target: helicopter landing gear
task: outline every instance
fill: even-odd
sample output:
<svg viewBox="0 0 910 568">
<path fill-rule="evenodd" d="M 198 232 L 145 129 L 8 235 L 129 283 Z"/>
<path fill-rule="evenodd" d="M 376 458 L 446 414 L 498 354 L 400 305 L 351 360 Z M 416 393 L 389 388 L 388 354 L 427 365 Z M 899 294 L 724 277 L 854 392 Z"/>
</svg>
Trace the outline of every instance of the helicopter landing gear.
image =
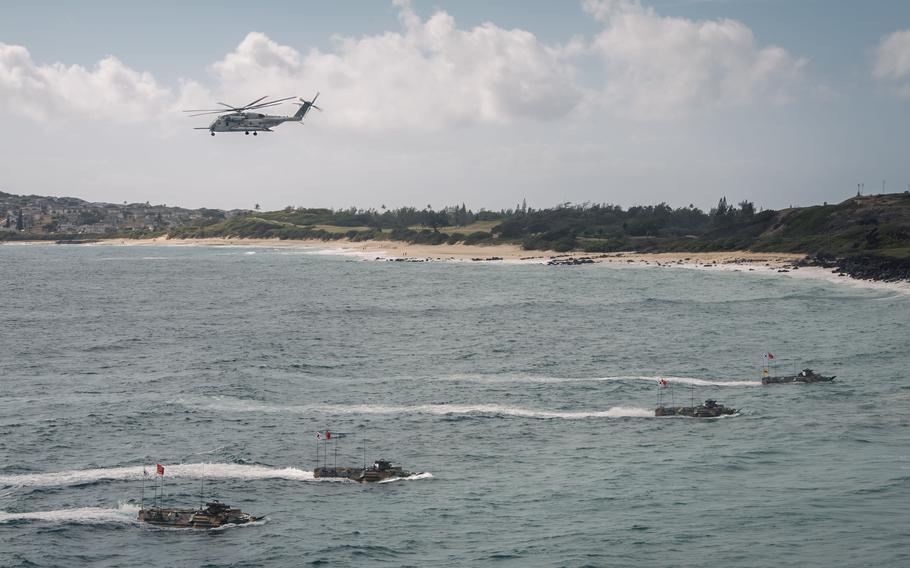
<svg viewBox="0 0 910 568">
<path fill-rule="evenodd" d="M 257 136 L 258 133 L 257 132 L 253 132 L 253 135 L 256 136 Z"/>
<path fill-rule="evenodd" d="M 209 134 L 211 134 L 211 136 L 215 136 L 215 132 L 213 131 Z"/>
<path fill-rule="evenodd" d="M 245 135 L 249 135 L 250 134 L 249 131 L 245 131 Z"/>
</svg>

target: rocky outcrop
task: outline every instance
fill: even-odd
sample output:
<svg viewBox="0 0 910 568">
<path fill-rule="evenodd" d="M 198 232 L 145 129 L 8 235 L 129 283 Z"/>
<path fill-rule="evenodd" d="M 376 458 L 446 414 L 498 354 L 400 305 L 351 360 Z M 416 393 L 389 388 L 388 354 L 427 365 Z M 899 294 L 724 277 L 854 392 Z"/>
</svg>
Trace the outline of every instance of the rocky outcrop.
<svg viewBox="0 0 910 568">
<path fill-rule="evenodd" d="M 869 280 L 894 282 L 899 281 L 910 281 L 910 259 L 902 259 L 869 255 L 857 255 L 836 260 L 835 272 L 848 275 L 854 278 Z"/>
</svg>

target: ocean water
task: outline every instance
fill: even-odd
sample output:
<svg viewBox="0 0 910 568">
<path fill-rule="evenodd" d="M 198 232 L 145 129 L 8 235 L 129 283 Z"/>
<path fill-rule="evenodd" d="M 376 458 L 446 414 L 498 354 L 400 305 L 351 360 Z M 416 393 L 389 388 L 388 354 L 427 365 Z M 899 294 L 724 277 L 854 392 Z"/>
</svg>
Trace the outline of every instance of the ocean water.
<svg viewBox="0 0 910 568">
<path fill-rule="evenodd" d="M 4 246 L 0 255 L 0 566 L 346 566 L 905 566 L 910 564 L 910 295 L 776 275 L 603 265 L 571 267 L 494 263 L 387 263 L 297 249 L 216 247 Z M 255 525 L 206 531 L 149 528 L 134 521 L 140 499 L 151 500 L 154 482 L 143 482 L 142 468 L 159 462 L 166 468 L 163 502 L 184 507 L 212 497 L 268 517 Z M 422 475 L 372 486 L 312 479 L 320 429 L 348 434 L 323 450 L 331 464 L 355 465 L 385 456 Z M 679 404 L 711 398 L 741 411 L 723 419 L 653 418 L 659 377 L 673 385 L 663 396 Z M 775 353 L 773 373 L 795 372 L 806 366 L 839 377 L 830 385 L 760 386 L 761 353 Z"/>
</svg>

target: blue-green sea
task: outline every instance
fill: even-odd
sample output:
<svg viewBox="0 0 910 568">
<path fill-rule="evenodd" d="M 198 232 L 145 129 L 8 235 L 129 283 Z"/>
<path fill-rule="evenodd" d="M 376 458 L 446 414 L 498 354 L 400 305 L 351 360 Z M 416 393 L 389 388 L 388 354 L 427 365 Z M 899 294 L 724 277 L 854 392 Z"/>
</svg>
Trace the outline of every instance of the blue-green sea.
<svg viewBox="0 0 910 568">
<path fill-rule="evenodd" d="M 303 249 L 244 247 L 0 246 L 0 566 L 794 566 L 910 566 L 910 295 L 784 275 L 634 266 L 379 262 Z M 163 503 L 188 507 L 213 497 L 267 518 L 252 525 L 208 530 L 153 528 L 136 523 L 137 506 L 152 499 L 155 481 L 141 473 L 158 462 L 165 467 Z M 390 483 L 365 485 L 313 479 L 317 431 L 343 433 L 322 450 L 331 464 L 354 466 L 383 456 L 423 474 Z M 741 410 L 731 418 L 653 418 L 660 377 L 671 381 L 663 397 L 679 405 L 712 398 Z M 792 373 L 806 367 L 838 377 L 832 384 L 760 386 L 762 353 L 773 352 L 772 374 Z"/>
</svg>

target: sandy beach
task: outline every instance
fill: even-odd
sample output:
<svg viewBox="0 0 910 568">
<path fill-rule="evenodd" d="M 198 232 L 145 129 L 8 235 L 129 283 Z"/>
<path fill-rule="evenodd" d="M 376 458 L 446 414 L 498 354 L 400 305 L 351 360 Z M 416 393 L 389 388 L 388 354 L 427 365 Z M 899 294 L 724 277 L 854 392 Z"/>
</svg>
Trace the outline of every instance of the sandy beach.
<svg viewBox="0 0 910 568">
<path fill-rule="evenodd" d="M 431 245 L 411 244 L 400 241 L 370 241 L 354 242 L 344 239 L 332 241 L 228 238 L 176 239 L 158 237 L 150 239 L 109 239 L 92 242 L 90 246 L 207 246 L 301 248 L 332 254 L 352 255 L 367 260 L 391 261 L 472 262 L 546 263 L 552 261 L 571 261 L 575 259 L 585 259 L 585 263 L 602 263 L 618 266 L 648 266 L 658 268 L 672 268 L 748 272 L 758 275 L 776 275 L 797 278 L 813 278 L 858 287 L 896 291 L 910 294 L 910 282 L 881 282 L 855 279 L 820 267 L 793 268 L 794 263 L 806 256 L 798 253 L 762 253 L 749 251 L 648 253 L 632 252 L 600 253 L 541 251 L 527 251 L 516 245 L 507 244 L 485 245 Z M 7 244 L 50 244 L 50 241 L 32 241 Z"/>
<path fill-rule="evenodd" d="M 401 241 L 368 241 L 354 242 L 344 239 L 329 241 L 315 239 L 299 240 L 228 238 L 176 239 L 158 237 L 151 239 L 116 239 L 100 240 L 92 244 L 112 246 L 256 246 L 317 248 L 321 250 L 336 250 L 343 252 L 373 253 L 382 258 L 400 258 L 430 260 L 474 260 L 534 261 L 541 262 L 553 259 L 589 258 L 595 262 L 694 265 L 750 264 L 779 268 L 790 265 L 806 255 L 792 253 L 756 253 L 747 251 L 683 253 L 640 253 L 636 252 L 594 253 L 575 252 L 563 253 L 552 251 L 524 250 L 518 245 L 506 244 L 484 245 L 447 244 L 435 245 L 412 244 Z"/>
<path fill-rule="evenodd" d="M 149 239 L 117 239 L 101 240 L 93 244 L 100 245 L 137 246 L 159 245 L 176 246 L 259 246 L 335 250 L 341 253 L 359 253 L 363 256 L 374 254 L 380 258 L 399 258 L 441 261 L 484 259 L 542 261 L 546 261 L 557 253 L 550 251 L 525 251 L 516 245 L 466 245 L 462 244 L 448 245 L 429 245 L 411 244 L 401 241 L 369 241 L 353 242 L 347 239 L 325 241 L 317 239 L 294 240 L 243 238 L 170 239 L 164 237 Z"/>
</svg>

